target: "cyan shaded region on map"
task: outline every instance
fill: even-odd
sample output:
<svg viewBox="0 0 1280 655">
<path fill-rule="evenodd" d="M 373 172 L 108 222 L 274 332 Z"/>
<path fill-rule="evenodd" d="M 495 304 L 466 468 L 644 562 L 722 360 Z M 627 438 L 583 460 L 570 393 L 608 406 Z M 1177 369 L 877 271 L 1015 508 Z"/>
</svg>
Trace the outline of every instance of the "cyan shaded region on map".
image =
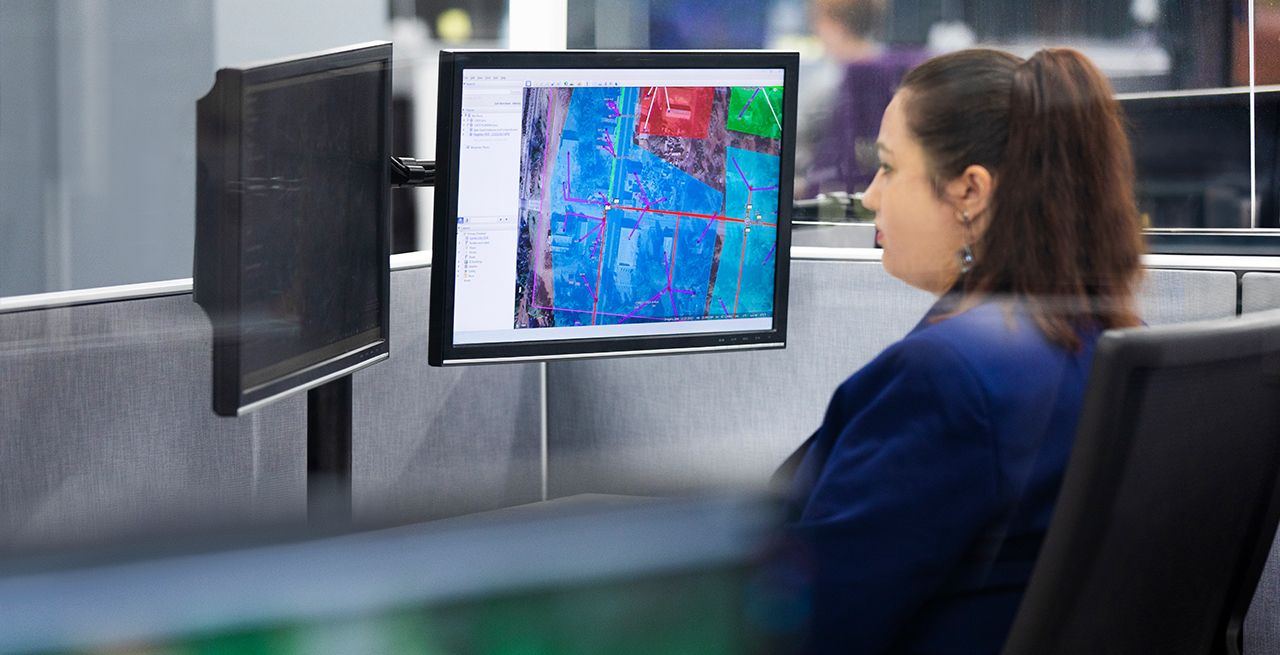
<svg viewBox="0 0 1280 655">
<path fill-rule="evenodd" d="M 587 87 L 581 88 L 526 88 L 523 105 L 520 222 L 514 324 L 519 328 L 772 316 L 781 143 L 781 87 Z"/>
</svg>

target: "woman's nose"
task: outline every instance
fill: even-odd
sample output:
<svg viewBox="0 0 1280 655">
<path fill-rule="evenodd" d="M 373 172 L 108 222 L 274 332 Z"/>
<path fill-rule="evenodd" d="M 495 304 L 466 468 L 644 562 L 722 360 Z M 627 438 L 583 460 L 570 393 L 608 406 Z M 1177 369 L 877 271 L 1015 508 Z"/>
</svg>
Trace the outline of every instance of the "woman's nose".
<svg viewBox="0 0 1280 655">
<path fill-rule="evenodd" d="M 880 174 L 877 172 L 871 183 L 864 192 L 861 197 L 862 206 L 872 212 L 877 212 L 879 205 L 879 184 Z"/>
</svg>

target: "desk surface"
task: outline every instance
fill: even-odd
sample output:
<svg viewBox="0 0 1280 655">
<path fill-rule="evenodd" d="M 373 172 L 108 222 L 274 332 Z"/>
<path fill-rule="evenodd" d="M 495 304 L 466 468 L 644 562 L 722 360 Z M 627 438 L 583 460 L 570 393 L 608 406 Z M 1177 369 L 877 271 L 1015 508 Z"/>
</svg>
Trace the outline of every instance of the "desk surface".
<svg viewBox="0 0 1280 655">
<path fill-rule="evenodd" d="M 221 631 L 240 626 L 318 621 L 326 617 L 366 614 L 379 608 L 438 606 L 496 595 L 738 565 L 750 559 L 775 522 L 774 506 L 759 496 L 688 499 L 650 499 L 620 496 L 580 496 L 394 528 L 293 543 L 0 577 L 0 652 L 40 649 L 66 649 Z"/>
</svg>

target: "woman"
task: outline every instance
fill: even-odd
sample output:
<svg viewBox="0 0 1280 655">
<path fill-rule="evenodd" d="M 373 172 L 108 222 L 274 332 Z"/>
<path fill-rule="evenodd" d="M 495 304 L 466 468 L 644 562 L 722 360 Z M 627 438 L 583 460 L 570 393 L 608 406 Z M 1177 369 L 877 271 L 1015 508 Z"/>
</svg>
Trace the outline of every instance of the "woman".
<svg viewBox="0 0 1280 655">
<path fill-rule="evenodd" d="M 908 74 L 884 113 L 876 148 L 882 161 L 863 203 L 874 213 L 886 271 L 940 298 L 917 327 L 837 388 L 820 428 L 794 457 L 790 486 L 796 499 L 795 533 L 806 549 L 815 582 L 811 650 L 868 653 L 997 653 L 1003 644 L 1045 533 L 1071 445 L 1095 343 L 1103 329 L 1139 325 L 1132 294 L 1140 278 L 1141 233 L 1133 193 L 1133 166 L 1120 111 L 1102 74 L 1073 50 L 1045 50 L 1025 60 L 994 50 L 968 50 L 931 59 Z"/>
</svg>

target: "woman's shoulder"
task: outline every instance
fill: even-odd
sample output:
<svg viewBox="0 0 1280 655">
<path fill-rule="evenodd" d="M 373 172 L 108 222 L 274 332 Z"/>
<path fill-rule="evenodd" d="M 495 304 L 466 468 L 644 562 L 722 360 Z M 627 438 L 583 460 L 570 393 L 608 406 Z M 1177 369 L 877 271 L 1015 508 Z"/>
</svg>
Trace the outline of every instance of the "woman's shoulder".
<svg viewBox="0 0 1280 655">
<path fill-rule="evenodd" d="M 1038 351 L 1050 352 L 1066 350 L 1050 341 L 1036 323 L 1027 305 L 1017 301 L 988 301 L 941 319 L 928 318 L 900 342 L 904 348 L 933 348 L 945 346 L 965 356 L 986 355 L 1012 351 L 1020 356 L 1026 356 Z"/>
<path fill-rule="evenodd" d="M 940 320 L 928 317 L 914 330 L 884 350 L 868 367 L 884 374 L 908 372 L 943 376 L 966 372 L 956 380 L 968 378 L 978 381 L 1014 369 L 1032 369 L 1072 355 L 1070 351 L 1046 338 L 1025 307 L 1016 303 L 986 302 Z"/>
</svg>

